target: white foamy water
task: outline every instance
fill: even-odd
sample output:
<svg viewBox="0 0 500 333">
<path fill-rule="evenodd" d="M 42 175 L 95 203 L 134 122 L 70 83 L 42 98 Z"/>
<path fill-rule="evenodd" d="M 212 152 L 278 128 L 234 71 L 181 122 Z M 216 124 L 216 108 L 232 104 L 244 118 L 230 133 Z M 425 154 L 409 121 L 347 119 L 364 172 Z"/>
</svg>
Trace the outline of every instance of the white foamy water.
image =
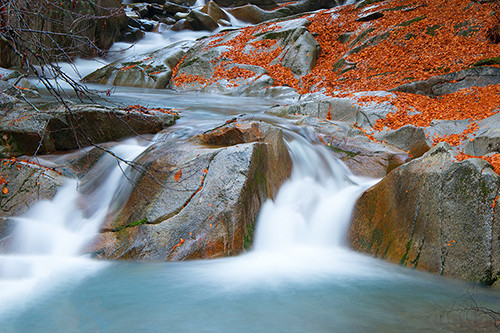
<svg viewBox="0 0 500 333">
<path fill-rule="evenodd" d="M 196 273 L 203 276 L 222 289 L 235 290 L 265 286 L 276 286 L 292 282 L 311 283 L 336 278 L 358 278 L 362 271 L 364 279 L 387 274 L 375 264 L 373 259 L 361 256 L 346 248 L 345 240 L 355 202 L 359 195 L 366 189 L 375 184 L 377 180 L 356 177 L 324 147 L 310 144 L 302 137 L 294 134 L 295 138 L 287 143 L 293 162 L 293 168 L 291 178 L 283 184 L 274 200 L 268 200 L 263 206 L 257 224 L 253 249 L 240 257 L 220 260 L 209 265 L 200 265 L 200 271 Z"/>
<path fill-rule="evenodd" d="M 76 180 L 68 179 L 52 200 L 41 201 L 32 206 L 27 213 L 19 217 L 12 218 L 15 228 L 11 236 L 8 253 L 0 255 L 0 314 L 24 306 L 35 300 L 55 286 L 69 283 L 73 283 L 95 272 L 105 265 L 80 256 L 80 251 L 95 236 L 106 215 L 115 191 L 124 180 L 123 171 L 128 167 L 122 162 L 118 163 L 115 158 L 106 154 L 95 168 L 103 173 L 106 179 L 102 183 L 94 185 L 95 189 L 84 195 L 78 191 L 78 184 Z M 133 140 L 129 140 L 115 147 L 112 152 L 126 160 L 132 160 L 146 148 Z M 95 181 L 100 181 L 98 176 Z"/>
</svg>

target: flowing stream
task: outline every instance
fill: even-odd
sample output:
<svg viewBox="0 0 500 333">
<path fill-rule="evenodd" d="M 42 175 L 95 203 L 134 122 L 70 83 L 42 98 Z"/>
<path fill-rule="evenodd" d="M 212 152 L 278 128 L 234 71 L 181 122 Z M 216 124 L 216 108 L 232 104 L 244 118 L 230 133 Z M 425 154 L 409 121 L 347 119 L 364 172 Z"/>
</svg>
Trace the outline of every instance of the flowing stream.
<svg viewBox="0 0 500 333">
<path fill-rule="evenodd" d="M 281 121 L 294 165 L 291 178 L 283 185 L 274 201 L 265 203 L 259 218 L 253 250 L 234 258 L 174 263 L 140 263 L 96 261 L 79 256 L 79 250 L 97 231 L 115 190 L 126 181 L 115 159 L 105 157 L 97 168 L 102 174 L 96 177 L 97 184 L 91 193 L 81 193 L 76 180 L 68 180 L 53 200 L 38 203 L 25 215 L 15 219 L 19 226 L 14 233 L 14 251 L 0 256 L 0 331 L 5 332 L 275 332 L 402 332 L 451 330 L 468 332 L 473 328 L 491 324 L 459 310 L 474 301 L 493 308 L 498 304 L 499 292 L 465 283 L 406 269 L 354 253 L 345 246 L 344 239 L 355 200 L 364 189 L 376 181 L 354 177 L 322 147 L 312 144 L 307 133 Z M 212 96 L 165 94 L 150 90 L 135 90 L 124 88 L 116 92 L 116 98 L 154 100 L 162 106 L 180 104 L 184 106 L 185 115 L 171 130 L 170 140 L 183 140 L 241 112 L 254 112 L 256 117 L 273 102 L 263 100 Z M 115 153 L 131 160 L 146 148 L 132 138 L 113 148 Z"/>
<path fill-rule="evenodd" d="M 11 240 L 12 252 L 0 254 L 0 332 L 391 332 L 442 331 L 467 332 L 493 328 L 490 318 L 466 309 L 476 304 L 498 310 L 499 291 L 391 265 L 353 252 L 346 247 L 345 237 L 356 198 L 377 180 L 356 178 L 324 148 L 311 143 L 311 134 L 282 120 L 274 119 L 284 130 L 293 165 L 292 176 L 281 188 L 275 200 L 266 202 L 259 217 L 253 249 L 240 257 L 175 263 L 141 263 L 96 261 L 79 254 L 83 246 L 96 235 L 117 190 L 127 183 L 125 165 L 108 156 L 99 161 L 94 184 L 83 189 L 78 180 L 68 179 L 53 200 L 36 203 L 25 215 L 15 218 L 16 228 Z M 252 114 L 263 119 L 262 112 L 274 105 L 274 101 L 253 98 L 201 95 L 144 89 L 118 87 L 111 98 L 124 104 L 180 108 L 183 116 L 170 132 L 169 140 L 183 140 L 241 113 Z M 139 53 L 180 38 L 194 38 L 198 35 L 148 34 L 145 40 L 126 52 Z M 135 139 L 129 139 L 114 147 L 114 154 L 131 161 L 148 146 Z M 96 62 L 78 61 L 76 65 L 82 77 L 96 67 Z"/>
</svg>

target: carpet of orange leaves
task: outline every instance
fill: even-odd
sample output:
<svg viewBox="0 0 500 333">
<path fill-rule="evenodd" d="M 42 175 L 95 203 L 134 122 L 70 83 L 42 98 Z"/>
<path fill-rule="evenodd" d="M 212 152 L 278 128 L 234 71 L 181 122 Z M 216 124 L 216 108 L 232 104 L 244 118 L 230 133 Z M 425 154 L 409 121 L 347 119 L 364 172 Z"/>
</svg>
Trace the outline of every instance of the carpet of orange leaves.
<svg viewBox="0 0 500 333">
<path fill-rule="evenodd" d="M 282 51 L 272 39 L 255 43 L 251 52 L 246 47 L 255 34 L 276 29 L 280 23 L 268 23 L 241 29 L 239 35 L 223 45 L 221 41 L 226 33 L 220 33 L 209 46 L 225 45 L 229 48 L 220 58 L 214 76 L 208 84 L 224 78 L 235 79 L 234 74 L 251 75 L 245 72 L 239 73 L 227 69 L 228 63 L 236 63 L 260 66 L 268 70 L 276 85 L 285 85 L 295 88 L 302 93 L 322 90 L 328 94 L 352 97 L 352 92 L 367 91 L 387 91 L 403 84 L 469 68 L 481 60 L 500 56 L 500 46 L 489 41 L 486 32 L 498 22 L 494 15 L 496 3 L 465 0 L 389 0 L 379 2 L 372 8 L 356 9 L 354 5 L 343 6 L 333 10 L 324 10 L 306 17 L 312 22 L 308 29 L 315 37 L 321 46 L 321 53 L 315 67 L 310 74 L 298 79 L 293 76 L 289 69 L 277 64 L 270 64 Z M 433 120 L 454 120 L 469 119 L 472 124 L 496 113 L 500 104 L 500 84 L 485 87 L 462 90 L 436 98 L 413 94 L 397 93 L 389 100 L 398 111 L 377 122 L 375 130 L 385 128 L 396 129 L 408 124 L 419 126 L 429 126 Z M 445 141 L 455 145 L 464 140 L 478 128 L 471 125 L 464 133 L 436 138 L 435 142 Z M 358 16 L 379 10 L 384 16 L 368 23 L 356 21 Z M 194 76 L 184 75 L 174 76 L 173 83 L 177 85 L 203 80 Z M 352 65 L 348 68 L 334 69 L 341 59 Z M 488 158 L 498 171 L 500 167 L 499 158 Z M 372 102 L 387 101 L 387 97 L 370 97 Z M 357 52 L 347 52 L 357 46 L 362 46 Z M 358 97 L 360 103 L 369 102 Z M 365 35 L 356 42 L 355 37 Z"/>
<path fill-rule="evenodd" d="M 244 27 L 240 29 L 238 36 L 225 42 L 221 41 L 228 32 L 222 32 L 214 36 L 212 41 L 208 44 L 206 48 L 221 46 L 229 48 L 215 61 L 219 63 L 214 67 L 214 72 L 211 78 L 182 73 L 178 74 L 179 63 L 173 70 L 173 75 L 172 82 L 176 87 L 189 85 L 195 83 L 201 84 L 202 87 L 211 84 L 216 83 L 222 79 L 228 80 L 233 86 L 237 86 L 237 80 L 250 78 L 255 76 L 255 73 L 247 69 L 229 66 L 236 63 L 238 64 L 258 66 L 268 70 L 269 74 L 274 80 L 275 86 L 286 85 L 299 89 L 298 82 L 289 69 L 278 64 L 271 64 L 271 62 L 281 54 L 282 48 L 277 45 L 277 41 L 269 39 L 265 40 L 251 40 L 256 34 L 263 33 L 277 29 L 279 25 L 275 23 L 269 23 L 261 25 Z"/>
<path fill-rule="evenodd" d="M 382 1 L 377 7 L 366 12 L 381 10 L 384 16 L 371 24 L 355 21 L 361 13 L 352 6 L 347 6 L 338 11 L 337 15 L 333 18 L 331 13 L 324 11 L 315 16 L 309 29 L 317 35 L 317 39 L 322 47 L 322 53 L 316 67 L 303 81 L 306 86 L 325 89 L 330 92 L 339 91 L 386 91 L 402 84 L 469 68 L 479 60 L 500 56 L 500 46 L 489 41 L 486 35 L 487 30 L 496 23 L 496 19 L 492 14 L 495 9 L 492 3 L 472 2 L 468 0 L 449 1 L 445 0 L 422 0 L 417 2 L 405 0 Z M 390 102 L 397 107 L 398 112 L 389 114 L 386 118 L 377 122 L 375 129 L 380 130 L 385 127 L 396 129 L 408 124 L 425 127 L 430 125 L 433 120 L 454 120 L 469 119 L 472 123 L 463 133 L 434 138 L 435 143 L 445 141 L 456 146 L 479 128 L 475 122 L 484 119 L 499 111 L 500 101 L 500 84 L 480 88 L 466 89 L 437 98 L 432 98 L 422 95 L 399 93 Z M 388 33 L 387 38 L 374 45 L 368 46 L 360 51 L 346 56 L 346 52 L 355 45 L 338 41 L 343 33 L 369 31 L 363 40 Z M 333 71 L 333 65 L 343 57 L 347 62 L 355 64 L 354 68 L 344 72 Z M 494 166 L 497 174 L 500 170 L 500 154 L 485 158 Z M 461 154 L 461 159 L 473 157 Z"/>
<path fill-rule="evenodd" d="M 497 174 L 500 174 L 500 154 L 493 154 L 489 156 L 482 156 L 481 158 L 487 161 L 493 166 L 494 170 Z M 463 153 L 459 153 L 456 157 L 457 161 L 462 161 L 469 158 L 476 158 L 476 156 L 468 155 Z"/>
</svg>

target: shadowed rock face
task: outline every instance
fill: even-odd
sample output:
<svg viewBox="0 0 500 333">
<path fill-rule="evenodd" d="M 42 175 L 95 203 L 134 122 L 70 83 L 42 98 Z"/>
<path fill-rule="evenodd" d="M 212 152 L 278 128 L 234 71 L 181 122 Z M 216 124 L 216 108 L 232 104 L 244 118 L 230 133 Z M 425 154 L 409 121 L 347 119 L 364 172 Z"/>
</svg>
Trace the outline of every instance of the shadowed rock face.
<svg viewBox="0 0 500 333">
<path fill-rule="evenodd" d="M 68 58 L 83 57 L 94 57 L 104 50 L 108 50 L 114 42 L 118 40 L 127 23 L 127 19 L 123 10 L 121 0 L 67 1 L 16 0 L 16 6 L 22 12 L 18 14 L 14 13 L 9 14 L 9 22 L 19 35 L 19 39 L 26 41 L 25 47 L 36 49 L 38 43 L 46 47 L 45 51 L 50 58 L 46 61 L 62 60 L 68 62 Z M 0 43 L 0 67 L 20 66 L 23 58 L 16 54 L 3 39 Z M 36 34 L 31 31 L 42 31 L 48 33 Z M 23 17 L 22 23 L 18 17 Z M 33 62 L 37 61 L 33 56 Z"/>
<path fill-rule="evenodd" d="M 291 170 L 291 162 L 279 129 L 263 123 L 236 121 L 193 138 L 190 142 L 152 145 L 136 162 L 144 166 L 146 171 L 138 176 L 135 189 L 122 205 L 116 208 L 117 213 L 103 225 L 101 234 L 91 250 L 98 258 L 113 259 L 178 260 L 219 257 L 236 255 L 251 245 L 256 219 L 261 206 L 266 199 L 274 196 L 282 182 L 288 178 Z"/>
<path fill-rule="evenodd" d="M 15 223 L 6 219 L 9 217 L 17 216 L 27 211 L 31 205 L 40 200 L 49 200 L 53 198 L 63 182 L 63 177 L 56 172 L 37 165 L 19 161 L 12 161 L 6 162 L 4 161 L 0 167 L 0 176 L 4 177 L 8 183 L 0 186 L 3 190 L 4 186 L 8 189 L 8 193 L 0 192 L 0 250 L 8 241 L 7 237 Z"/>
<path fill-rule="evenodd" d="M 349 242 L 354 249 L 391 262 L 448 276 L 492 285 L 497 280 L 500 269 L 500 250 L 499 246 L 500 224 L 499 214 L 496 208 L 499 203 L 500 178 L 484 160 L 471 159 L 455 164 L 450 147 L 446 144 L 439 144 L 422 157 L 404 165 L 393 171 L 379 183 L 364 193 L 357 202 L 349 235 Z"/>
<path fill-rule="evenodd" d="M 176 115 L 154 111 L 146 113 L 137 111 L 129 111 L 107 108 L 95 105 L 77 105 L 71 107 L 71 113 L 62 107 L 52 109 L 42 113 L 31 110 L 26 110 L 20 107 L 8 113 L 8 115 L 0 119 L 0 133 L 10 145 L 8 150 L 2 152 L 7 156 L 18 156 L 24 154 L 32 155 L 36 152 L 43 154 L 63 150 L 68 150 L 80 148 L 99 143 L 119 140 L 128 137 L 141 134 L 153 134 L 174 123 Z"/>
</svg>

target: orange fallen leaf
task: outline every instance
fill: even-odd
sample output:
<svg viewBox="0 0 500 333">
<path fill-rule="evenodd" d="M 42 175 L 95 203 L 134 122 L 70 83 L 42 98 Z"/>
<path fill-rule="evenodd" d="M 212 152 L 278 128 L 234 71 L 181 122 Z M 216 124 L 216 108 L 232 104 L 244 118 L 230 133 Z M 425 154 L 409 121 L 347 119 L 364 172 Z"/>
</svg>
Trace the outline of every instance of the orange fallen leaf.
<svg viewBox="0 0 500 333">
<path fill-rule="evenodd" d="M 171 251 L 174 251 L 175 249 L 183 244 L 185 240 L 182 238 L 180 238 L 180 240 L 178 244 L 173 247 Z"/>
<path fill-rule="evenodd" d="M 6 194 L 7 194 L 9 190 L 8 189 L 7 187 L 4 187 L 2 190 L 3 193 Z"/>
<path fill-rule="evenodd" d="M 181 178 L 182 174 L 182 170 L 180 170 L 175 174 L 174 179 L 176 181 L 177 181 Z"/>
</svg>

